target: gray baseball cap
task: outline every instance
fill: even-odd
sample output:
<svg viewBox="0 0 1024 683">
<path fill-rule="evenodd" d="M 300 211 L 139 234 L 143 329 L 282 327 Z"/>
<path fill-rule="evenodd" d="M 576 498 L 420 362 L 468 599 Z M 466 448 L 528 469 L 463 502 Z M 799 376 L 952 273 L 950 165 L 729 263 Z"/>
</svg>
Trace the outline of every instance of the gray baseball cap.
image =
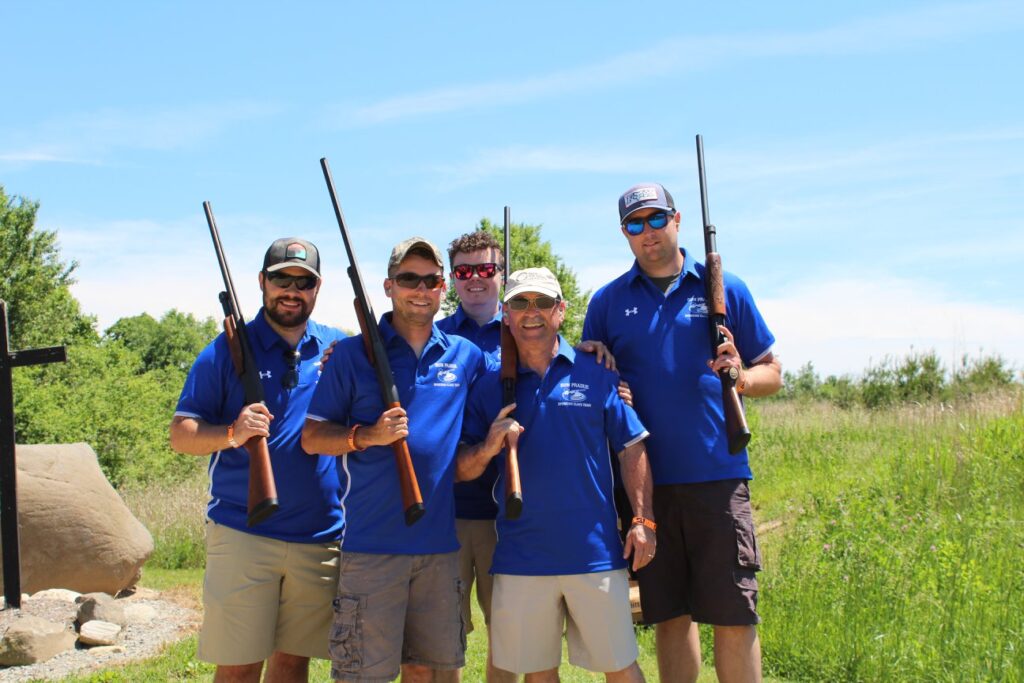
<svg viewBox="0 0 1024 683">
<path fill-rule="evenodd" d="M 670 193 L 659 183 L 642 183 L 629 188 L 620 198 L 618 204 L 620 223 L 624 223 L 631 214 L 639 210 L 647 208 L 657 208 L 674 212 L 675 208 L 673 199 Z"/>
<path fill-rule="evenodd" d="M 288 237 L 275 240 L 265 254 L 263 272 L 273 272 L 290 267 L 301 267 L 320 279 L 320 259 L 317 247 L 307 240 L 295 237 Z"/>
<path fill-rule="evenodd" d="M 406 257 L 411 250 L 418 247 L 431 254 L 434 262 L 444 271 L 443 257 L 439 249 L 424 238 L 420 237 L 411 237 L 401 242 L 394 247 L 391 254 L 388 265 L 388 273 L 390 274 Z"/>
</svg>

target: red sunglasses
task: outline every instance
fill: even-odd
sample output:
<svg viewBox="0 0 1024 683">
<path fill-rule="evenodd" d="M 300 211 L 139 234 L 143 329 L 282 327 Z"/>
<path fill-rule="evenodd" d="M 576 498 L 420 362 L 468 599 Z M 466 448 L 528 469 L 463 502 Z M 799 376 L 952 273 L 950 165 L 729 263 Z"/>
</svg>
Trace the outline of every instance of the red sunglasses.
<svg viewBox="0 0 1024 683">
<path fill-rule="evenodd" d="M 497 264 L 492 261 L 487 263 L 473 264 L 461 264 L 453 268 L 453 273 L 456 280 L 467 280 L 471 279 L 474 273 L 481 278 L 493 278 L 499 268 Z"/>
</svg>

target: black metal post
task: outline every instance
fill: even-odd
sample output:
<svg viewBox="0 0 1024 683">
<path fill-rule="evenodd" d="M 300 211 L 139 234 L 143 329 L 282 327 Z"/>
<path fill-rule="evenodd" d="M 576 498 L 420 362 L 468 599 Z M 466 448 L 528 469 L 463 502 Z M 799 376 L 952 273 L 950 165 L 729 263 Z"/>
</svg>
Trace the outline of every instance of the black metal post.
<svg viewBox="0 0 1024 683">
<path fill-rule="evenodd" d="M 7 608 L 21 608 L 20 553 L 17 501 L 17 471 L 15 455 L 14 405 L 13 398 L 12 367 L 66 361 L 66 347 L 51 347 L 11 353 L 9 349 L 9 334 L 6 302 L 0 299 L 0 539 L 2 543 L 4 594 Z"/>
</svg>

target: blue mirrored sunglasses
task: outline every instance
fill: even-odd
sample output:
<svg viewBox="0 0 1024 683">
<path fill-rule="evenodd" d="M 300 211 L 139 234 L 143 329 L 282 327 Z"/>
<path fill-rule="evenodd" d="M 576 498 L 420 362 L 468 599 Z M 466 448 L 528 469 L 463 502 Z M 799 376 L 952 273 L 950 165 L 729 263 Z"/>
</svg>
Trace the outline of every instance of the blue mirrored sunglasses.
<svg viewBox="0 0 1024 683">
<path fill-rule="evenodd" d="M 642 234 L 645 223 L 656 230 L 665 228 L 674 214 L 662 211 L 650 215 L 644 218 L 636 217 L 628 219 L 623 225 L 628 234 L 635 236 Z"/>
</svg>

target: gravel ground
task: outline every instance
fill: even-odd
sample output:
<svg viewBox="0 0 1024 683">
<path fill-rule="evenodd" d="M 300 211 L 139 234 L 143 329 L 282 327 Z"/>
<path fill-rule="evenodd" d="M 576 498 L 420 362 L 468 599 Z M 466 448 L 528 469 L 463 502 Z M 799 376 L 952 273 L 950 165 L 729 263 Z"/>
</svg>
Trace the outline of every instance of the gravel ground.
<svg viewBox="0 0 1024 683">
<path fill-rule="evenodd" d="M 43 662 L 21 667 L 0 667 L 0 681 L 59 680 L 71 674 L 78 674 L 120 665 L 152 656 L 166 643 L 182 639 L 195 631 L 201 620 L 200 614 L 195 610 L 164 598 L 156 591 L 140 588 L 135 594 L 118 600 L 125 606 L 135 604 L 152 606 L 158 616 L 147 623 L 129 623 L 122 631 L 117 645 L 113 648 L 85 648 L 80 645 Z M 73 622 L 77 613 L 77 605 L 59 600 L 41 599 L 24 600 L 21 613 L 40 617 L 57 622 Z M 0 614 L 0 632 L 5 631 L 9 623 L 19 615 L 17 610 L 2 610 Z"/>
</svg>

